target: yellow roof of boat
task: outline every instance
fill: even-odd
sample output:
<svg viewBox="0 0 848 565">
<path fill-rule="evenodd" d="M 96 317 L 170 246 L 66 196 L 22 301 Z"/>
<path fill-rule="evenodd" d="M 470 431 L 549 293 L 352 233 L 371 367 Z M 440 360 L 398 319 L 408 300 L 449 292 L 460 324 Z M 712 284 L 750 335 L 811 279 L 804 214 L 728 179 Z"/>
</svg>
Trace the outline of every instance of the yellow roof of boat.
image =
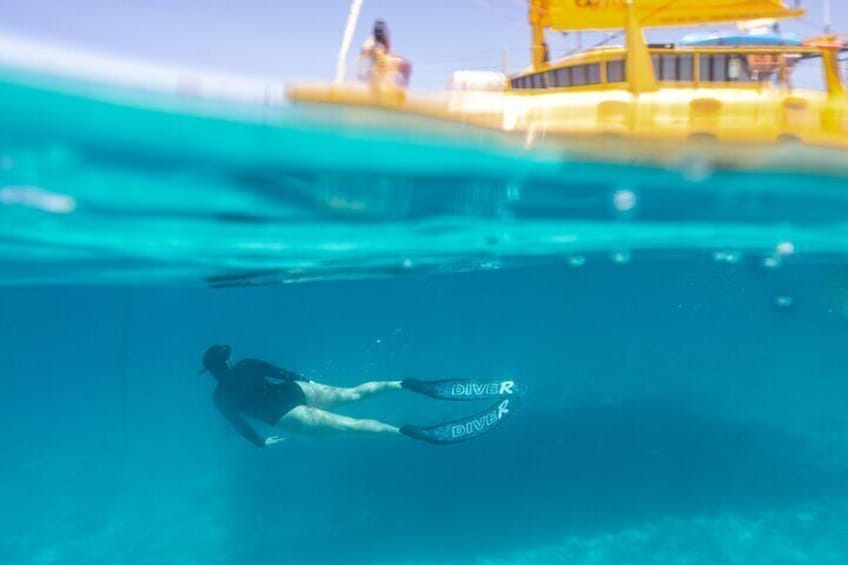
<svg viewBox="0 0 848 565">
<path fill-rule="evenodd" d="M 791 9 L 781 0 L 632 0 L 637 23 L 641 27 L 667 27 L 743 21 L 761 19 L 781 19 L 801 16 L 805 11 Z M 562 31 L 624 29 L 627 24 L 627 11 L 630 0 L 531 0 L 531 20 L 538 18 L 537 22 L 547 28 Z"/>
</svg>

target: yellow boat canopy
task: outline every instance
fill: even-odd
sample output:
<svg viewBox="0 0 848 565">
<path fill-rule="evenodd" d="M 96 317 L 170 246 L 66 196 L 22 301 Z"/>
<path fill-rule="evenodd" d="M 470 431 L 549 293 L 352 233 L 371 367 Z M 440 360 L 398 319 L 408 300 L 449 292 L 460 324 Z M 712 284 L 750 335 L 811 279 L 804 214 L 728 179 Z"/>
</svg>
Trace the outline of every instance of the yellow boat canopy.
<svg viewBox="0 0 848 565">
<path fill-rule="evenodd" d="M 680 26 L 763 19 L 776 19 L 797 17 L 803 14 L 803 10 L 792 10 L 781 0 L 632 0 L 636 22 L 639 27 L 657 27 Z M 627 27 L 628 0 L 530 0 L 530 23 L 554 30 L 568 31 L 623 29 Z"/>
<path fill-rule="evenodd" d="M 715 23 L 778 19 L 801 16 L 805 11 L 790 9 L 783 0 L 529 0 L 529 16 L 532 32 L 532 55 L 533 69 L 537 70 L 547 63 L 548 53 L 545 38 L 545 29 L 568 31 L 625 29 L 627 33 L 627 53 L 626 62 L 629 89 L 634 93 L 654 91 L 657 87 L 651 57 L 642 32 L 645 27 L 687 26 Z"/>
</svg>

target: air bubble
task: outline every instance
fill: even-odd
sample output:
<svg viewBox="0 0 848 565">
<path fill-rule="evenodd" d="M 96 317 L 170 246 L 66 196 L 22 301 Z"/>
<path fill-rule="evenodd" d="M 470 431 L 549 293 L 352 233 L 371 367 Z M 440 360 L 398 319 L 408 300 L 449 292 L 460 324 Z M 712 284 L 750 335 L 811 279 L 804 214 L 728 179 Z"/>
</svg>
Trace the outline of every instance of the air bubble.
<svg viewBox="0 0 848 565">
<path fill-rule="evenodd" d="M 623 189 L 615 191 L 613 195 L 613 205 L 618 212 L 629 212 L 636 208 L 638 201 L 636 194 L 630 190 Z"/>
<path fill-rule="evenodd" d="M 763 261 L 763 267 L 770 270 L 774 270 L 779 268 L 783 262 L 779 256 L 767 256 Z"/>
<path fill-rule="evenodd" d="M 794 304 L 794 300 L 791 296 L 785 295 L 780 295 L 774 298 L 774 306 L 778 308 L 784 309 L 792 307 Z"/>
<path fill-rule="evenodd" d="M 793 242 L 785 241 L 778 244 L 775 251 L 777 255 L 786 256 L 793 255 L 795 252 L 795 246 Z"/>
<path fill-rule="evenodd" d="M 577 268 L 582 267 L 586 261 L 584 255 L 572 255 L 568 257 L 568 264 L 570 267 Z"/>
<path fill-rule="evenodd" d="M 611 258 L 614 263 L 620 265 L 629 264 L 632 258 L 630 251 L 622 250 L 612 253 Z"/>
<path fill-rule="evenodd" d="M 734 264 L 738 263 L 741 259 L 741 254 L 737 252 L 729 251 L 716 251 L 713 255 L 714 260 L 718 262 L 722 262 L 730 264 Z"/>
</svg>

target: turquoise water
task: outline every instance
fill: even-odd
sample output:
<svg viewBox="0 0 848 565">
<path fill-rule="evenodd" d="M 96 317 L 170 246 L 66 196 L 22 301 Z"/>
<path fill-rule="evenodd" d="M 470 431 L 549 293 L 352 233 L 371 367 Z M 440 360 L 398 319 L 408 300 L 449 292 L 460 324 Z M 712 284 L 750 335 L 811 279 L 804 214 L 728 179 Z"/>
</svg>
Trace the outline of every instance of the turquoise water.
<svg viewBox="0 0 848 565">
<path fill-rule="evenodd" d="M 0 319 L 4 392 L 0 397 L 0 500 L 0 561 L 7 563 L 305 563 L 399 564 L 844 563 L 848 557 L 848 455 L 844 357 L 848 312 L 845 221 L 848 204 L 839 155 L 781 147 L 772 166 L 749 170 L 710 162 L 694 154 L 666 164 L 602 164 L 548 144 L 442 124 L 350 112 L 231 103 L 106 87 L 6 70 L 0 82 Z M 261 357 L 330 384 L 352 385 L 364 380 L 462 377 L 520 379 L 527 390 L 519 411 L 498 429 L 467 444 L 437 447 L 408 441 L 359 437 L 312 440 L 296 438 L 259 451 L 235 435 L 212 407 L 210 378 L 196 375 L 204 348 L 216 342 L 232 343 L 236 357 Z M 465 407 L 401 394 L 353 406 L 345 413 L 397 423 L 431 423 L 457 416 Z"/>
</svg>

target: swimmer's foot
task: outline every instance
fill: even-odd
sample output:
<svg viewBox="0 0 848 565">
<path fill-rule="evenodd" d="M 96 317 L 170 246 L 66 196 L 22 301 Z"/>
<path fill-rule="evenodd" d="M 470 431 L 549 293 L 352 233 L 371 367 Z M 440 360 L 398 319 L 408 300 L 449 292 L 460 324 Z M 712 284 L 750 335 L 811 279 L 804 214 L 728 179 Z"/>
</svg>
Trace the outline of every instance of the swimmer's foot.
<svg viewBox="0 0 848 565">
<path fill-rule="evenodd" d="M 454 379 L 430 381 L 407 378 L 401 381 L 401 386 L 406 389 L 438 399 L 449 400 L 473 400 L 505 398 L 518 394 L 518 384 L 512 380 L 491 381 L 470 379 Z"/>
<path fill-rule="evenodd" d="M 511 414 L 513 399 L 503 399 L 485 411 L 469 417 L 429 427 L 424 427 L 409 425 L 405 425 L 400 428 L 401 433 L 411 438 L 429 443 L 440 444 L 457 443 L 477 437 L 491 430 L 497 426 L 507 417 Z"/>
</svg>

